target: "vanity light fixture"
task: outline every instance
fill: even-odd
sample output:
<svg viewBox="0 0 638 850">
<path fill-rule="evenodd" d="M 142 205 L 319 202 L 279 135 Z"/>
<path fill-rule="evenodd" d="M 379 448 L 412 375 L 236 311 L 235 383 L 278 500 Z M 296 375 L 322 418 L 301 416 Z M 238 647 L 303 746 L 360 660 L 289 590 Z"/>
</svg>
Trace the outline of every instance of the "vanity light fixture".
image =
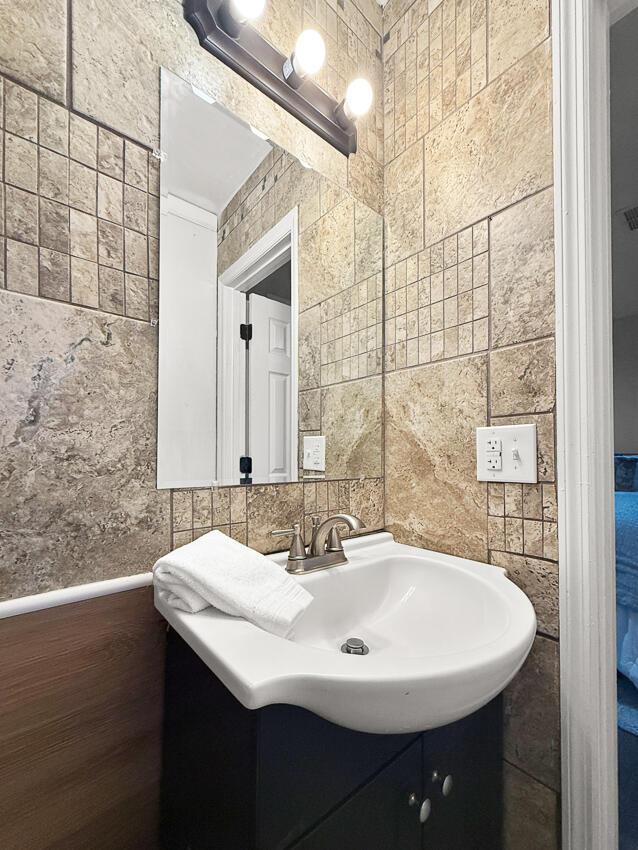
<svg viewBox="0 0 638 850">
<path fill-rule="evenodd" d="M 262 14 L 266 0 L 183 0 L 184 16 L 196 32 L 201 46 L 273 100 L 346 156 L 357 151 L 356 119 L 368 111 L 372 102 L 372 88 L 365 79 L 354 80 L 348 87 L 345 98 L 339 103 L 315 83 L 312 77 L 322 66 L 325 59 L 325 45 L 321 36 L 317 31 L 310 29 L 303 31 L 298 38 L 292 55 L 288 58 L 270 44 L 250 23 Z"/>
<path fill-rule="evenodd" d="M 299 35 L 293 52 L 290 57 L 285 60 L 283 67 L 283 74 L 288 83 L 295 88 L 299 87 L 307 76 L 311 76 L 317 73 L 323 65 L 325 60 L 325 46 L 323 38 L 316 30 L 306 29 Z"/>
<path fill-rule="evenodd" d="M 219 5 L 219 23 L 226 33 L 233 38 L 237 38 L 240 34 L 243 27 L 247 22 L 258 19 L 262 14 L 265 8 L 266 0 L 224 0 Z"/>
</svg>

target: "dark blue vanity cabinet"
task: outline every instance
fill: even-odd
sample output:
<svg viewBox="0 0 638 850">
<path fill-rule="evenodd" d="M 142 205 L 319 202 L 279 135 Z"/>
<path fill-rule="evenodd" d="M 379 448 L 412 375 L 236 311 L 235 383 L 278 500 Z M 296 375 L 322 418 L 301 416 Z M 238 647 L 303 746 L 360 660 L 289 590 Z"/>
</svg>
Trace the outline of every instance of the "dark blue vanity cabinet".
<svg viewBox="0 0 638 850">
<path fill-rule="evenodd" d="M 360 733 L 334 725 L 305 710 L 280 704 L 253 711 L 245 709 L 172 629 L 168 633 L 162 797 L 162 850 L 413 850 L 499 850 L 501 843 L 501 707 L 498 699 L 470 717 L 449 726 L 419 734 L 385 736 Z M 432 804 L 429 816 L 422 825 L 420 815 L 425 798 Z M 447 797 L 443 795 L 442 780 L 451 775 L 453 788 Z"/>
</svg>

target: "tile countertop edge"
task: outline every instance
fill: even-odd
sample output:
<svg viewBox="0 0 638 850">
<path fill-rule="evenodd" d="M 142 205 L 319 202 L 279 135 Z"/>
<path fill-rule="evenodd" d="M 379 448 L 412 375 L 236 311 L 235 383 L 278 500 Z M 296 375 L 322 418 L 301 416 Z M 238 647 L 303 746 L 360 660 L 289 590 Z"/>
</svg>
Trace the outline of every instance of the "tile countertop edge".
<svg viewBox="0 0 638 850">
<path fill-rule="evenodd" d="M 0 620 L 23 614 L 27 614 L 46 609 L 140 588 L 152 585 L 152 572 L 141 573 L 141 574 L 94 582 L 3 601 L 0 602 Z"/>
</svg>

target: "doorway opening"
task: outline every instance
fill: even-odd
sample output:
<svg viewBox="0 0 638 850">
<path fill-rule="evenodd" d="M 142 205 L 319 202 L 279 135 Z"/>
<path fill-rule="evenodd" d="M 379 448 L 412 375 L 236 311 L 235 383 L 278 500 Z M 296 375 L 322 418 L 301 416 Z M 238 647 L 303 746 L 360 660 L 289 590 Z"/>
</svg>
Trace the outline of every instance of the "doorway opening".
<svg viewBox="0 0 638 850">
<path fill-rule="evenodd" d="M 638 135 L 638 78 L 635 72 L 635 61 L 638 54 L 638 7 L 626 14 L 610 27 L 610 123 L 613 367 L 614 401 L 614 484 L 616 595 L 616 646 L 618 733 L 619 850 L 638 850 L 638 157 L 635 152 Z"/>
<path fill-rule="evenodd" d="M 219 379 L 218 390 L 218 411 L 219 433 L 217 466 L 220 484 L 278 483 L 296 481 L 298 477 L 297 397 L 298 315 L 297 249 L 298 215 L 295 207 L 219 277 L 218 334 Z"/>
</svg>

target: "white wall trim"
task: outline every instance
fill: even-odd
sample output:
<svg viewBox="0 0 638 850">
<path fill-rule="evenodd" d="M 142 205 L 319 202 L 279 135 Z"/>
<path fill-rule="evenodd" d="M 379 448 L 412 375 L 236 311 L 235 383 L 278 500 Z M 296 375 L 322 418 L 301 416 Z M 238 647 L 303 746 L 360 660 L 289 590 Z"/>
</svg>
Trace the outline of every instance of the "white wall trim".
<svg viewBox="0 0 638 850">
<path fill-rule="evenodd" d="M 162 214 L 171 213 L 185 219 L 187 221 L 195 223 L 212 231 L 216 237 L 217 231 L 217 216 L 212 212 L 207 210 L 193 202 L 187 201 L 175 195 L 169 193 L 162 196 Z"/>
<path fill-rule="evenodd" d="M 557 358 L 557 457 L 559 501 L 563 850 L 615 850 L 618 844 L 616 726 L 615 589 L 613 503 L 613 414 L 611 332 L 608 14 L 603 0 L 553 0 L 556 271 Z"/>
<path fill-rule="evenodd" d="M 19 615 L 26 614 L 109 595 L 141 588 L 152 584 L 152 572 L 146 572 L 141 574 L 100 581 L 41 593 L 0 602 L 0 620 Z"/>
</svg>

